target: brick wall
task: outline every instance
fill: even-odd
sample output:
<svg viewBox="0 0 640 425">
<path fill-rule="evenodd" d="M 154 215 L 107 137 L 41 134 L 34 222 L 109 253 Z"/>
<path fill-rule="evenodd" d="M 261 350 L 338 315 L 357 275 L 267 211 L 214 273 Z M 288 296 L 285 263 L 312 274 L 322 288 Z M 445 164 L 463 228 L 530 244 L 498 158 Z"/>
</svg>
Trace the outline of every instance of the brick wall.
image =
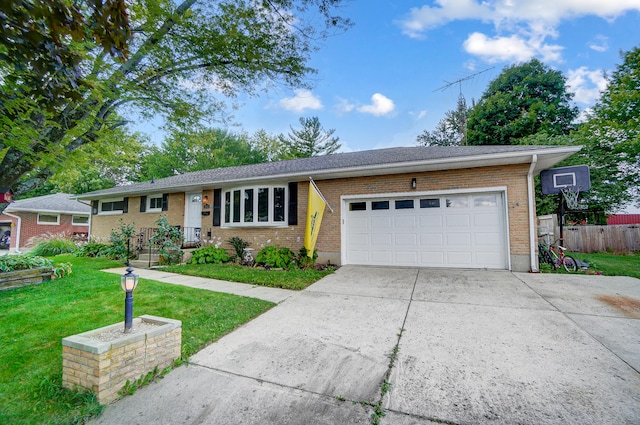
<svg viewBox="0 0 640 425">
<path fill-rule="evenodd" d="M 102 405 L 118 399 L 118 392 L 128 380 L 132 382 L 157 368 L 161 370 L 168 366 L 181 355 L 181 322 L 152 316 L 142 316 L 134 321 L 134 328 L 140 321 L 149 321 L 164 325 L 145 334 L 131 334 L 126 338 L 117 339 L 111 342 L 102 342 L 92 337 L 115 327 L 122 329 L 122 324 L 114 325 L 63 339 L 63 386 L 67 388 L 80 387 L 93 390 Z"/>
<path fill-rule="evenodd" d="M 507 187 L 508 216 L 510 228 L 509 233 L 512 256 L 529 256 L 529 233 L 527 183 L 528 164 L 511 165 L 465 169 L 339 179 L 316 181 L 317 185 L 333 209 L 333 214 L 326 208 L 316 248 L 319 253 L 324 253 L 328 257 L 339 260 L 341 247 L 340 196 L 345 195 L 357 195 L 380 194 L 403 192 L 422 192 L 493 187 Z M 258 250 L 267 245 L 276 245 L 285 246 L 297 251 L 303 244 L 308 192 L 308 184 L 304 181 L 298 185 L 298 225 L 279 228 L 230 228 L 212 227 L 212 215 L 202 217 L 203 239 L 213 244 L 217 244 L 229 249 L 226 240 L 235 235 L 250 242 L 252 248 Z M 100 236 L 108 235 L 111 228 L 117 226 L 118 218 L 125 218 L 136 223 L 136 227 L 148 227 L 139 224 L 143 221 L 135 203 L 130 198 L 129 214 L 122 216 L 93 216 L 92 234 Z M 170 201 L 169 209 L 171 214 L 171 224 L 184 225 L 184 196 L 181 203 Z M 416 177 L 417 185 L 415 190 L 411 188 L 411 179 Z M 206 191 L 202 194 L 212 199 L 212 191 Z M 177 198 L 183 194 L 170 195 Z"/>
</svg>

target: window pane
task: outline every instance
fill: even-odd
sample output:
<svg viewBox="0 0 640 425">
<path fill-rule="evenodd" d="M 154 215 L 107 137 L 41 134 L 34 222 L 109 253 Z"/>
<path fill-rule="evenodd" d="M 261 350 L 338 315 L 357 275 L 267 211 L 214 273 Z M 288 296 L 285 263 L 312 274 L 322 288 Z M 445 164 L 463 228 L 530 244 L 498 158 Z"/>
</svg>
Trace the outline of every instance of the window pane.
<svg viewBox="0 0 640 425">
<path fill-rule="evenodd" d="M 498 204 L 497 203 L 496 195 L 488 195 L 484 196 L 477 196 L 473 198 L 475 207 L 494 207 Z"/>
<path fill-rule="evenodd" d="M 72 219 L 72 224 L 77 225 L 84 225 L 89 223 L 89 217 L 87 216 L 73 216 Z"/>
<path fill-rule="evenodd" d="M 254 195 L 254 189 L 246 189 L 244 192 L 244 222 L 248 223 L 252 223 L 254 220 L 253 212 L 254 206 L 253 207 Z"/>
<path fill-rule="evenodd" d="M 269 188 L 258 188 L 258 222 L 265 222 L 269 221 L 269 204 L 268 200 L 269 196 Z"/>
<path fill-rule="evenodd" d="M 351 202 L 349 206 L 350 211 L 362 211 L 366 210 L 366 202 Z"/>
<path fill-rule="evenodd" d="M 231 197 L 231 193 L 229 192 L 225 192 L 225 223 L 229 223 L 230 221 L 230 214 L 231 200 L 230 202 Z"/>
<path fill-rule="evenodd" d="M 440 206 L 440 200 L 439 198 L 435 198 L 433 199 L 420 199 L 420 208 L 439 208 Z"/>
<path fill-rule="evenodd" d="M 413 209 L 414 207 L 414 200 L 399 200 L 395 201 L 395 209 Z"/>
<path fill-rule="evenodd" d="M 274 216 L 273 220 L 277 222 L 281 222 L 285 220 L 285 187 L 275 187 L 274 190 Z"/>
<path fill-rule="evenodd" d="M 233 222 L 240 222 L 240 190 L 237 190 L 233 192 Z"/>
<path fill-rule="evenodd" d="M 389 201 L 373 201 L 372 204 L 372 210 L 388 210 L 389 208 Z"/>
<path fill-rule="evenodd" d="M 157 197 L 155 198 L 150 198 L 149 201 L 149 209 L 161 209 L 162 207 L 162 197 Z"/>
<path fill-rule="evenodd" d="M 38 214 L 38 222 L 41 223 L 58 223 L 59 216 L 55 214 Z"/>
<path fill-rule="evenodd" d="M 464 208 L 468 207 L 468 199 L 465 195 L 465 197 L 459 197 L 447 198 L 446 201 L 446 206 L 449 208 Z"/>
</svg>

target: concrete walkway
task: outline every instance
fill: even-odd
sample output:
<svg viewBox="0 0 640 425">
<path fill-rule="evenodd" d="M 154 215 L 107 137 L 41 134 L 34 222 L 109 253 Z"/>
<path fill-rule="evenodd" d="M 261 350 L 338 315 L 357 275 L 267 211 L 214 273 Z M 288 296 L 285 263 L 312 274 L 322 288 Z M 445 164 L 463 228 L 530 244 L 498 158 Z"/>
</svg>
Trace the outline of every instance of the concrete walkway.
<svg viewBox="0 0 640 425">
<path fill-rule="evenodd" d="M 640 279 L 619 277 L 548 275 L 484 271 L 362 267 L 346 266 L 303 291 L 291 295 L 274 308 L 194 355 L 189 364 L 178 368 L 159 381 L 107 407 L 95 424 L 369 424 L 373 423 L 406 425 L 437 424 L 640 424 Z"/>
<path fill-rule="evenodd" d="M 179 274 L 166 272 L 161 270 L 135 269 L 134 272 L 141 278 L 149 279 L 172 284 L 219 292 L 227 293 L 255 298 L 277 303 L 282 302 L 297 292 L 295 291 L 254 285 L 243 283 L 238 283 L 198 277 L 181 275 Z M 103 271 L 122 275 L 126 273 L 126 268 L 122 267 L 103 270 Z"/>
</svg>

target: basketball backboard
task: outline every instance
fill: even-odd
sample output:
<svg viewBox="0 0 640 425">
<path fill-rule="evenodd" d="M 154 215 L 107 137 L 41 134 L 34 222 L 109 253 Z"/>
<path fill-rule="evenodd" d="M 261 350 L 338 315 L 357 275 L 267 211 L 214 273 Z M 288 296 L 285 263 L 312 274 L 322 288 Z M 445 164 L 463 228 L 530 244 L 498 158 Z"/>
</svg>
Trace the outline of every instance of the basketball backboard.
<svg viewBox="0 0 640 425">
<path fill-rule="evenodd" d="M 581 192 L 588 191 L 591 187 L 589 167 L 585 165 L 576 166 L 562 167 L 544 170 L 540 174 L 541 179 L 542 193 L 547 195 L 554 194 L 558 194 L 562 193 L 562 189 L 566 187 L 579 186 L 579 191 Z"/>
</svg>

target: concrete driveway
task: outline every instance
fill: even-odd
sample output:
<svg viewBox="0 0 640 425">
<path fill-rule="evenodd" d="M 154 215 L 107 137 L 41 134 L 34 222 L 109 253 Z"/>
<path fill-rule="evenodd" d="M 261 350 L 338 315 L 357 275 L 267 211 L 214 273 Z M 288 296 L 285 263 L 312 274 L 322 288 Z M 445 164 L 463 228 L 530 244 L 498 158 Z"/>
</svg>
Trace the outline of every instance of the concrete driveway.
<svg viewBox="0 0 640 425">
<path fill-rule="evenodd" d="M 499 271 L 361 267 L 347 266 L 280 303 L 273 309 L 193 356 L 189 364 L 178 368 L 161 380 L 106 408 L 98 424 L 494 424 L 640 424 L 640 281 L 635 278 L 528 274 Z"/>
</svg>

